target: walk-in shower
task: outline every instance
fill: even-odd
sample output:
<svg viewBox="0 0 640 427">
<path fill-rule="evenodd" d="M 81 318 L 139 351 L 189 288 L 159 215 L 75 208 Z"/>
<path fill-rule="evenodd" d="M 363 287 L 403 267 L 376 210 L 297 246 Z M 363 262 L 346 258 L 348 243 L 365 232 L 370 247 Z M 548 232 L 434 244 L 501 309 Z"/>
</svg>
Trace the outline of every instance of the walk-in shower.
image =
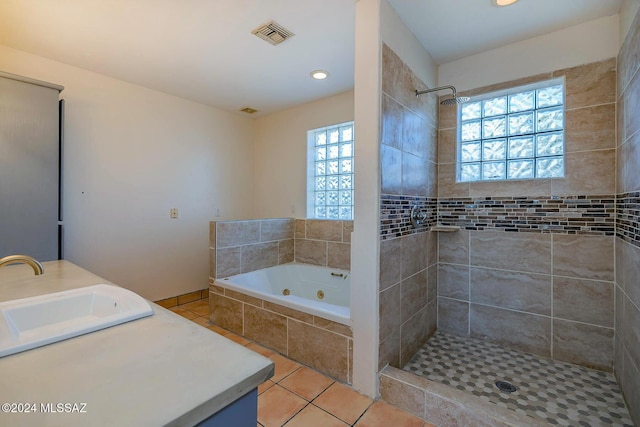
<svg viewBox="0 0 640 427">
<path fill-rule="evenodd" d="M 456 89 L 455 87 L 450 85 L 443 86 L 434 88 L 421 91 L 415 90 L 416 98 L 420 95 L 434 92 L 442 90 L 448 89 L 452 91 L 452 97 L 445 99 L 440 102 L 441 105 L 455 105 L 464 103 L 469 101 L 471 99 L 468 97 L 461 97 L 457 96 Z"/>
</svg>

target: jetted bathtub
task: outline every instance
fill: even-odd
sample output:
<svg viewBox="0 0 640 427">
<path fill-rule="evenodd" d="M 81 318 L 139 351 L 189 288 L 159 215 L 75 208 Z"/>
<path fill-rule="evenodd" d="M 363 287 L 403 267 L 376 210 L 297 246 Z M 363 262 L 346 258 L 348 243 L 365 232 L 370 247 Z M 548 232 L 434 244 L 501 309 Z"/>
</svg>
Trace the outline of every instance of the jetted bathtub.
<svg viewBox="0 0 640 427">
<path fill-rule="evenodd" d="M 351 327 L 350 314 L 350 272 L 348 271 L 297 263 L 290 263 L 223 278 L 216 279 L 214 285 L 300 311 L 346 325 Z"/>
</svg>

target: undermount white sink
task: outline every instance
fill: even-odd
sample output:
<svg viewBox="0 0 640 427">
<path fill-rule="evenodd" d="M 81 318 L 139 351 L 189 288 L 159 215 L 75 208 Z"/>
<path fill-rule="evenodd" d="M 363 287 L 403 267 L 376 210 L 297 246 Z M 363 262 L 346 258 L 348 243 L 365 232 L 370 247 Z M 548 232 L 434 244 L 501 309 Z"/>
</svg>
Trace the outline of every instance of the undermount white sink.
<svg viewBox="0 0 640 427">
<path fill-rule="evenodd" d="M 153 311 L 148 302 L 138 295 L 126 289 L 111 285 L 99 284 L 81 288 L 0 303 L 0 357 L 9 355 L 85 334 L 140 318 L 152 315 Z"/>
</svg>

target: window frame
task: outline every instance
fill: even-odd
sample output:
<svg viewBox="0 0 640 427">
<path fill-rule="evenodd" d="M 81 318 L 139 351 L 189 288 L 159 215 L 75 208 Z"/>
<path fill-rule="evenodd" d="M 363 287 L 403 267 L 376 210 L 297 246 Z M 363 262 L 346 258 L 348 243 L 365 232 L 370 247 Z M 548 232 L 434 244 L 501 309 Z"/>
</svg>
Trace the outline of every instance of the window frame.
<svg viewBox="0 0 640 427">
<path fill-rule="evenodd" d="M 463 127 L 462 108 L 470 103 L 458 104 L 456 114 L 456 183 L 520 181 L 526 180 L 555 179 L 564 178 L 566 174 L 566 86 L 564 76 L 530 84 L 526 84 L 473 96 L 471 103 L 481 102 L 480 117 L 464 121 L 467 122 L 478 120 L 480 124 L 480 139 L 462 141 L 462 131 Z M 524 93 L 552 87 L 562 85 L 562 103 L 557 105 L 543 107 L 539 108 L 535 98 L 533 109 L 510 112 L 509 103 L 509 96 L 520 93 Z M 494 117 L 504 117 L 506 129 L 504 136 L 485 138 L 483 120 L 487 118 L 483 113 L 483 101 L 501 97 L 508 97 L 504 115 L 498 115 Z M 562 129 L 538 132 L 537 123 L 538 111 L 550 111 L 557 108 L 562 108 Z M 533 113 L 533 120 L 534 132 L 528 133 L 509 135 L 509 117 L 527 113 Z M 562 135 L 562 143 L 561 152 L 550 155 L 538 155 L 537 144 L 538 136 L 560 134 Z M 538 159 L 556 159 L 562 159 L 560 175 L 551 177 L 538 177 Z M 515 157 L 509 155 L 510 140 L 518 138 L 525 139 L 532 138 L 532 156 Z M 509 177 L 509 161 L 514 162 L 518 161 L 527 162 L 532 161 L 532 177 Z M 483 153 L 485 142 L 493 142 L 504 140 L 504 157 L 499 159 L 483 159 Z M 483 178 L 484 163 L 493 161 L 501 161 L 504 165 L 504 177 L 494 178 Z M 479 142 L 480 160 L 462 162 L 463 143 L 471 144 Z M 469 165 L 479 165 L 479 179 L 462 180 L 462 172 L 464 164 Z"/>
<path fill-rule="evenodd" d="M 354 216 L 354 165 L 355 131 L 354 120 L 344 122 L 307 130 L 307 186 L 306 203 L 307 207 L 306 216 L 307 219 L 329 220 L 353 220 Z M 334 157 L 338 162 L 338 173 L 329 173 L 329 167 L 327 163 L 324 176 L 337 176 L 338 186 L 335 190 L 329 190 L 327 180 L 325 190 L 316 190 L 316 177 L 322 176 L 316 173 L 316 146 L 315 135 L 320 132 L 328 132 L 337 128 L 339 132 L 338 142 L 333 143 L 325 142 L 325 146 L 335 145 L 338 149 L 338 157 Z M 334 218 L 330 218 L 327 210 L 324 217 L 316 215 L 316 193 L 325 192 L 325 203 L 322 205 L 327 209 L 334 206 L 338 208 L 338 215 Z M 351 142 L 351 151 L 350 156 L 343 156 L 340 149 L 343 143 Z M 336 191 L 338 194 L 338 204 L 329 204 L 327 199 L 330 191 Z M 351 172 L 343 173 L 342 170 L 341 160 L 351 160 Z M 351 127 L 351 140 L 343 140 L 343 137 L 341 128 Z M 350 176 L 350 189 L 341 188 L 341 181 L 343 176 Z M 342 203 L 342 197 L 341 192 L 350 191 L 351 204 Z M 349 207 L 351 215 L 347 217 L 342 215 L 341 207 Z M 324 160 L 319 160 L 329 162 L 330 160 L 328 151 Z"/>
</svg>

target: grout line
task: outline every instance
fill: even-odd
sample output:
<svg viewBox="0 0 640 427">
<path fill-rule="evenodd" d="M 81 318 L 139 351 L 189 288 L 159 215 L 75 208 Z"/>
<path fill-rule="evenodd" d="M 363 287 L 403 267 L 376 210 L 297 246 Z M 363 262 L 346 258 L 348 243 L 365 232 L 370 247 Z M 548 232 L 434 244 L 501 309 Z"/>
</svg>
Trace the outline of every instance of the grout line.
<svg viewBox="0 0 640 427">
<path fill-rule="evenodd" d="M 469 274 L 468 275 L 468 316 L 467 335 L 471 337 L 471 254 L 472 250 L 471 243 L 471 231 L 469 231 L 468 236 L 467 250 L 468 252 L 468 264 L 467 266 Z"/>
<path fill-rule="evenodd" d="M 476 265 L 471 264 L 471 265 L 462 264 L 458 263 L 440 262 L 440 264 L 456 266 L 474 268 L 479 269 L 501 271 L 499 272 L 521 273 L 530 275 L 547 276 L 552 276 L 552 273 L 545 273 L 529 271 L 504 269 L 486 266 Z M 576 276 L 554 275 L 559 277 L 589 281 L 598 282 L 602 282 L 611 283 L 613 280 L 597 279 L 592 279 L 581 277 Z M 597 236 L 600 237 L 613 237 L 611 236 Z"/>
<path fill-rule="evenodd" d="M 626 290 L 622 288 L 623 287 L 619 285 L 616 287 L 620 288 L 620 290 L 622 293 L 623 297 L 629 300 L 629 301 L 636 310 L 640 311 L 640 306 L 638 306 L 632 298 L 627 294 Z"/>
<path fill-rule="evenodd" d="M 314 402 L 312 401 L 308 404 L 326 413 L 340 421 L 350 426 L 352 425 L 350 424 L 340 418 L 335 414 L 331 413 L 331 412 L 320 407 L 312 403 Z M 319 395 L 315 397 L 317 398 Z"/>
<path fill-rule="evenodd" d="M 633 72 L 629 73 L 627 73 L 628 79 L 627 83 L 626 81 L 624 85 L 621 89 L 620 87 L 621 91 L 620 93 L 616 93 L 616 101 L 627 92 L 627 90 L 633 81 L 637 74 L 640 75 L 640 66 L 638 66 Z M 616 73 L 620 72 L 616 69 Z M 616 89 L 617 87 L 619 85 L 616 85 Z"/>
<path fill-rule="evenodd" d="M 503 310 L 534 316 L 545 318 L 553 320 L 554 318 L 550 315 L 536 313 L 505 307 L 499 306 L 483 303 L 475 302 L 471 302 L 450 297 L 440 296 L 440 298 L 472 304 L 480 306 Z M 613 329 L 613 326 L 607 326 L 591 323 L 569 319 L 555 317 L 555 319 L 579 324 L 601 328 L 606 329 Z M 462 338 L 468 338 L 467 336 Z"/>
<path fill-rule="evenodd" d="M 376 401 L 374 400 L 372 400 L 372 401 L 362 413 L 354 422 L 351 426 L 355 426 L 360 420 L 371 408 Z M 346 421 L 345 422 L 346 424 Z"/>
<path fill-rule="evenodd" d="M 305 405 L 299 410 L 289 418 L 285 420 L 282 426 L 284 426 L 294 418 L 307 407 L 310 403 L 308 401 L 306 405 Z"/>
<path fill-rule="evenodd" d="M 589 108 L 599 107 L 611 105 L 617 105 L 617 95 L 616 97 L 616 101 L 608 102 L 593 104 L 586 105 L 569 109 L 565 109 L 565 112 L 581 110 Z"/>
<path fill-rule="evenodd" d="M 554 277 L 553 273 L 554 269 L 554 236 L 552 232 L 551 236 L 550 257 L 551 284 L 550 297 L 551 295 L 551 313 L 550 336 L 550 356 L 553 360 L 554 356 Z"/>
</svg>

